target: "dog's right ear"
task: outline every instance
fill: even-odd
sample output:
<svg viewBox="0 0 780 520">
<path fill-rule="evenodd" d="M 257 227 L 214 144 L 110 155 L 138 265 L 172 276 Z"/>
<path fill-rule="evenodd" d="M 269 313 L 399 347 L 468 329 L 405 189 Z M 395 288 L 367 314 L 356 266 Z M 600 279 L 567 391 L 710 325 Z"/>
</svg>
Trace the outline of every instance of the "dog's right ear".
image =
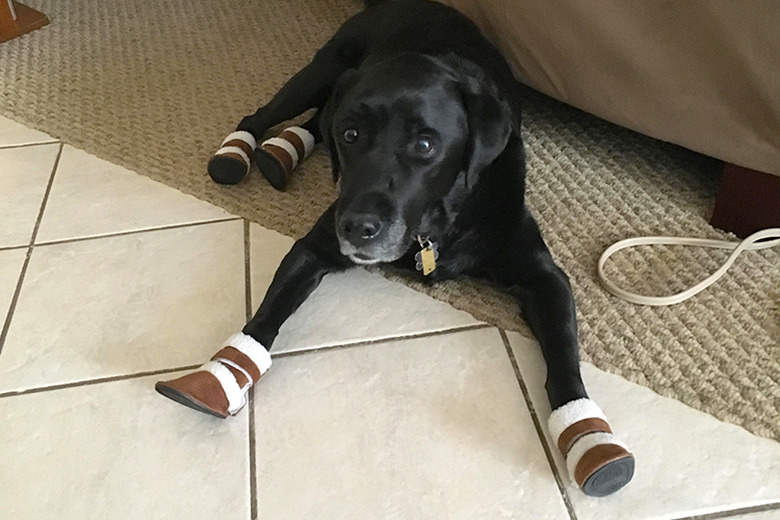
<svg viewBox="0 0 780 520">
<path fill-rule="evenodd" d="M 319 122 L 320 132 L 329 152 L 331 163 L 333 179 L 334 183 L 338 181 L 340 173 L 340 167 L 337 148 L 333 136 L 333 118 L 336 111 L 347 90 L 356 83 L 357 69 L 348 69 L 338 79 L 329 97 L 321 111 Z"/>
<path fill-rule="evenodd" d="M 506 147 L 513 129 L 511 111 L 506 101 L 500 96 L 495 88 L 484 80 L 481 82 L 469 77 L 463 81 L 464 88 L 463 101 L 468 118 L 469 132 L 470 137 L 468 154 L 469 160 L 466 168 L 466 182 L 470 185 L 475 184 L 480 172 L 496 159 Z"/>
</svg>

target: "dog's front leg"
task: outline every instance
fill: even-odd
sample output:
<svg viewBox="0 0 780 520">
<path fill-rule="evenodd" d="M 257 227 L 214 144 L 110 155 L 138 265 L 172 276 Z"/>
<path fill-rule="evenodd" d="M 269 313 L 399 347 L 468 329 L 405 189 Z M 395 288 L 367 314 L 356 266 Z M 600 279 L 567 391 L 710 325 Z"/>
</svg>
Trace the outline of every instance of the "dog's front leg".
<svg viewBox="0 0 780 520">
<path fill-rule="evenodd" d="M 614 436 L 604 414 L 596 403 L 588 397 L 580 373 L 575 305 L 568 278 L 554 262 L 535 221 L 528 211 L 524 210 L 516 235 L 508 244 L 493 270 L 497 277 L 519 300 L 525 317 L 540 344 L 547 368 L 546 388 L 552 411 L 548 424 L 550 435 L 566 459 L 569 475 L 587 495 L 604 496 L 615 492 L 630 481 L 634 472 L 634 457 L 625 445 Z"/>
<path fill-rule="evenodd" d="M 223 418 L 236 413 L 246 404 L 248 391 L 271 366 L 271 358 L 269 352 L 281 326 L 287 319 L 305 300 L 317 286 L 325 274 L 350 267 L 352 263 L 340 253 L 335 231 L 335 204 L 328 209 L 305 237 L 297 241 L 281 263 L 259 309 L 242 331 L 228 338 L 212 360 L 196 371 L 174 380 L 157 382 L 156 388 L 158 392 L 193 409 Z"/>
<path fill-rule="evenodd" d="M 335 232 L 335 205 L 330 207 L 320 219 L 310 233 L 296 243 L 282 261 L 264 298 L 256 313 L 243 329 L 243 333 L 250 336 L 270 349 L 273 342 L 281 326 L 319 284 L 325 274 L 352 266 L 352 262 L 341 254 Z"/>
</svg>

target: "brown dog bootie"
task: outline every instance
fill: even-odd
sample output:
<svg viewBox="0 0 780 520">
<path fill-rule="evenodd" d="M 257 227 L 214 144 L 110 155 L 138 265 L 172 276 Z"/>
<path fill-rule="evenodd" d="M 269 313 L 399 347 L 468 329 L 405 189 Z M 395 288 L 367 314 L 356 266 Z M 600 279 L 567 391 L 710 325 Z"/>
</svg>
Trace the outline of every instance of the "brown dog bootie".
<svg viewBox="0 0 780 520">
<path fill-rule="evenodd" d="M 157 382 L 155 389 L 161 394 L 179 403 L 199 411 L 223 418 L 235 414 L 246 405 L 249 390 L 271 366 L 271 357 L 267 350 L 252 337 L 242 333 L 238 333 L 229 338 L 211 360 L 195 372 L 173 380 Z"/>
<path fill-rule="evenodd" d="M 277 136 L 264 141 L 255 151 L 255 158 L 261 172 L 274 188 L 280 190 L 285 190 L 291 174 L 298 164 L 310 155 L 315 145 L 315 138 L 309 131 L 301 127 L 293 126 L 285 129 Z"/>
<path fill-rule="evenodd" d="M 553 411 L 548 421 L 548 427 L 552 438 L 556 441 L 561 452 L 565 457 L 570 478 L 580 487 L 585 494 L 592 496 L 605 496 L 613 493 L 627 484 L 633 477 L 635 465 L 634 457 L 627 447 L 614 436 L 604 414 L 595 402 L 585 397 L 565 404 Z"/>
<path fill-rule="evenodd" d="M 251 159 L 256 146 L 256 141 L 253 135 L 246 131 L 235 131 L 227 136 L 218 150 L 208 163 L 208 171 L 213 180 L 222 184 L 236 184 L 247 175 L 251 166 Z"/>
</svg>

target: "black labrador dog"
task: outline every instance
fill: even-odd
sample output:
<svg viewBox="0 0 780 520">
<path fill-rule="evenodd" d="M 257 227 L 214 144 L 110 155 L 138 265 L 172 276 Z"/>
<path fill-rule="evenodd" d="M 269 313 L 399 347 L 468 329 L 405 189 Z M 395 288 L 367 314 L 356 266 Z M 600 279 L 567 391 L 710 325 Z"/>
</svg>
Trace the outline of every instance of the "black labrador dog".
<svg viewBox="0 0 780 520">
<path fill-rule="evenodd" d="M 506 61 L 471 21 L 448 6 L 425 0 L 393 0 L 376 2 L 346 22 L 303 69 L 290 79 L 270 102 L 242 120 L 237 128 L 259 138 L 271 128 L 314 107 L 318 112 L 307 126 L 330 150 L 334 178 L 340 181 L 339 196 L 304 238 L 297 241 L 282 262 L 261 306 L 242 331 L 269 350 L 281 326 L 317 286 L 324 275 L 356 265 L 390 263 L 415 273 L 432 282 L 462 275 L 481 277 L 499 284 L 519 300 L 524 315 L 541 345 L 547 367 L 546 388 L 553 413 L 549 421 L 550 433 L 567 460 L 571 477 L 588 495 L 605 496 L 626 485 L 633 475 L 634 456 L 613 436 L 602 412 L 588 397 L 580 375 L 575 305 L 567 276 L 555 263 L 524 200 L 525 161 L 520 129 L 520 90 Z M 210 164 L 210 172 L 217 181 L 235 182 L 230 173 Z"/>
</svg>

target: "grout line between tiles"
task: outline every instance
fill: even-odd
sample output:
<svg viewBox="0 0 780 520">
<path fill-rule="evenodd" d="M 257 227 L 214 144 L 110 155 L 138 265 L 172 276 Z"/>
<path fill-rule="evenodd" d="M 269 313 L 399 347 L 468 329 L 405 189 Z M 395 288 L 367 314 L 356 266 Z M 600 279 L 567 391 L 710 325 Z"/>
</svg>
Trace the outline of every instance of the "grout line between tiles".
<svg viewBox="0 0 780 520">
<path fill-rule="evenodd" d="M 419 333 L 414 333 L 377 339 L 364 340 L 324 346 L 300 349 L 300 350 L 271 353 L 272 359 L 278 359 L 327 351 L 361 347 L 371 345 L 388 343 L 396 341 L 417 339 L 458 333 L 489 328 L 493 328 L 491 324 L 481 323 L 480 324 L 461 326 L 435 331 Z"/>
<path fill-rule="evenodd" d="M 738 516 L 753 514 L 771 511 L 780 511 L 780 502 L 773 503 L 722 511 L 707 514 L 681 517 L 674 520 L 713 520 L 733 518 L 733 517 Z"/>
<path fill-rule="evenodd" d="M 85 386 L 91 386 L 106 383 L 140 378 L 153 375 L 158 375 L 193 370 L 203 365 L 201 364 L 184 366 L 108 377 L 34 388 L 18 391 L 11 391 L 0 393 L 0 399 L 5 398 Z M 273 359 L 309 354 L 317 352 L 359 347 L 369 345 L 387 343 L 395 341 L 437 336 L 488 328 L 493 328 L 488 324 L 478 324 L 439 331 L 406 335 L 388 338 L 335 345 L 290 352 L 271 353 Z"/>
<path fill-rule="evenodd" d="M 248 419 L 249 425 L 248 445 L 249 451 L 249 474 L 250 496 L 250 516 L 251 520 L 257 520 L 258 516 L 257 491 L 256 449 L 255 417 L 254 402 L 254 386 L 249 390 L 249 400 L 248 404 L 249 410 L 249 415 Z"/>
<path fill-rule="evenodd" d="M 130 235 L 178 229 L 188 227 L 193 227 L 218 223 L 229 222 L 241 220 L 241 217 L 227 217 L 225 218 L 195 222 L 184 223 L 143 229 L 118 232 L 84 237 L 77 237 L 69 239 L 64 239 L 41 242 L 34 244 L 34 247 L 41 247 L 101 239 L 119 237 Z"/>
<path fill-rule="evenodd" d="M 0 356 L 3 350 L 12 319 L 18 300 L 21 291 L 21 287 L 29 264 L 32 248 L 28 246 L 25 259 L 22 265 L 14 292 L 6 315 L 3 324 L 2 329 L 0 329 Z"/>
<path fill-rule="evenodd" d="M 538 436 L 542 445 L 544 452 L 563 501 L 571 520 L 578 520 L 573 506 L 570 500 L 554 459 L 552 452 L 547 442 L 541 422 L 533 404 L 528 388 L 522 376 L 505 330 L 499 329 L 500 334 L 520 388 Z"/>
<path fill-rule="evenodd" d="M 0 329 L 0 356 L 2 353 L 15 309 L 18 301 L 22 286 L 29 263 L 31 256 L 32 248 L 28 246 L 25 259 L 22 265 L 17 282 L 8 310 L 3 323 L 2 329 Z"/>
<path fill-rule="evenodd" d="M 194 365 L 150 371 L 94 379 L 35 388 L 25 390 L 0 393 L 0 399 L 4 398 L 21 396 L 65 389 L 75 388 L 98 385 L 101 384 L 136 379 L 149 376 L 166 374 L 189 370 L 193 370 L 200 367 L 202 364 Z"/>
<path fill-rule="evenodd" d="M 0 355 L 4 346 L 18 300 L 34 247 L 35 241 L 45 209 L 52 187 L 55 175 L 59 164 L 63 149 L 63 143 L 59 143 L 59 148 L 52 169 L 41 203 L 34 227 L 27 247 L 27 251 L 7 313 L 0 333 Z"/>
<path fill-rule="evenodd" d="M 64 143 L 60 143 L 59 147 L 52 170 L 36 220 L 36 221 L 30 241 L 30 248 L 34 247 L 44 213 L 52 188 L 54 180 L 61 158 L 64 146 Z"/>
<path fill-rule="evenodd" d="M 28 249 L 30 245 L 20 245 L 16 246 L 4 246 L 0 247 L 0 252 L 17 250 L 20 249 Z"/>
<path fill-rule="evenodd" d="M 249 390 L 248 400 L 249 414 L 248 437 L 250 501 L 250 516 L 251 520 L 258 519 L 257 496 L 256 446 L 255 416 L 254 403 L 254 387 Z M 245 300 L 245 317 L 247 322 L 251 318 L 253 310 L 251 275 L 251 253 L 250 224 L 248 220 L 244 218 L 243 222 L 244 244 Z"/>
<path fill-rule="evenodd" d="M 253 312 L 251 273 L 251 241 L 250 224 L 249 220 L 245 219 L 243 221 L 244 245 L 244 260 L 245 282 L 245 318 L 247 322 L 251 319 Z"/>
</svg>

